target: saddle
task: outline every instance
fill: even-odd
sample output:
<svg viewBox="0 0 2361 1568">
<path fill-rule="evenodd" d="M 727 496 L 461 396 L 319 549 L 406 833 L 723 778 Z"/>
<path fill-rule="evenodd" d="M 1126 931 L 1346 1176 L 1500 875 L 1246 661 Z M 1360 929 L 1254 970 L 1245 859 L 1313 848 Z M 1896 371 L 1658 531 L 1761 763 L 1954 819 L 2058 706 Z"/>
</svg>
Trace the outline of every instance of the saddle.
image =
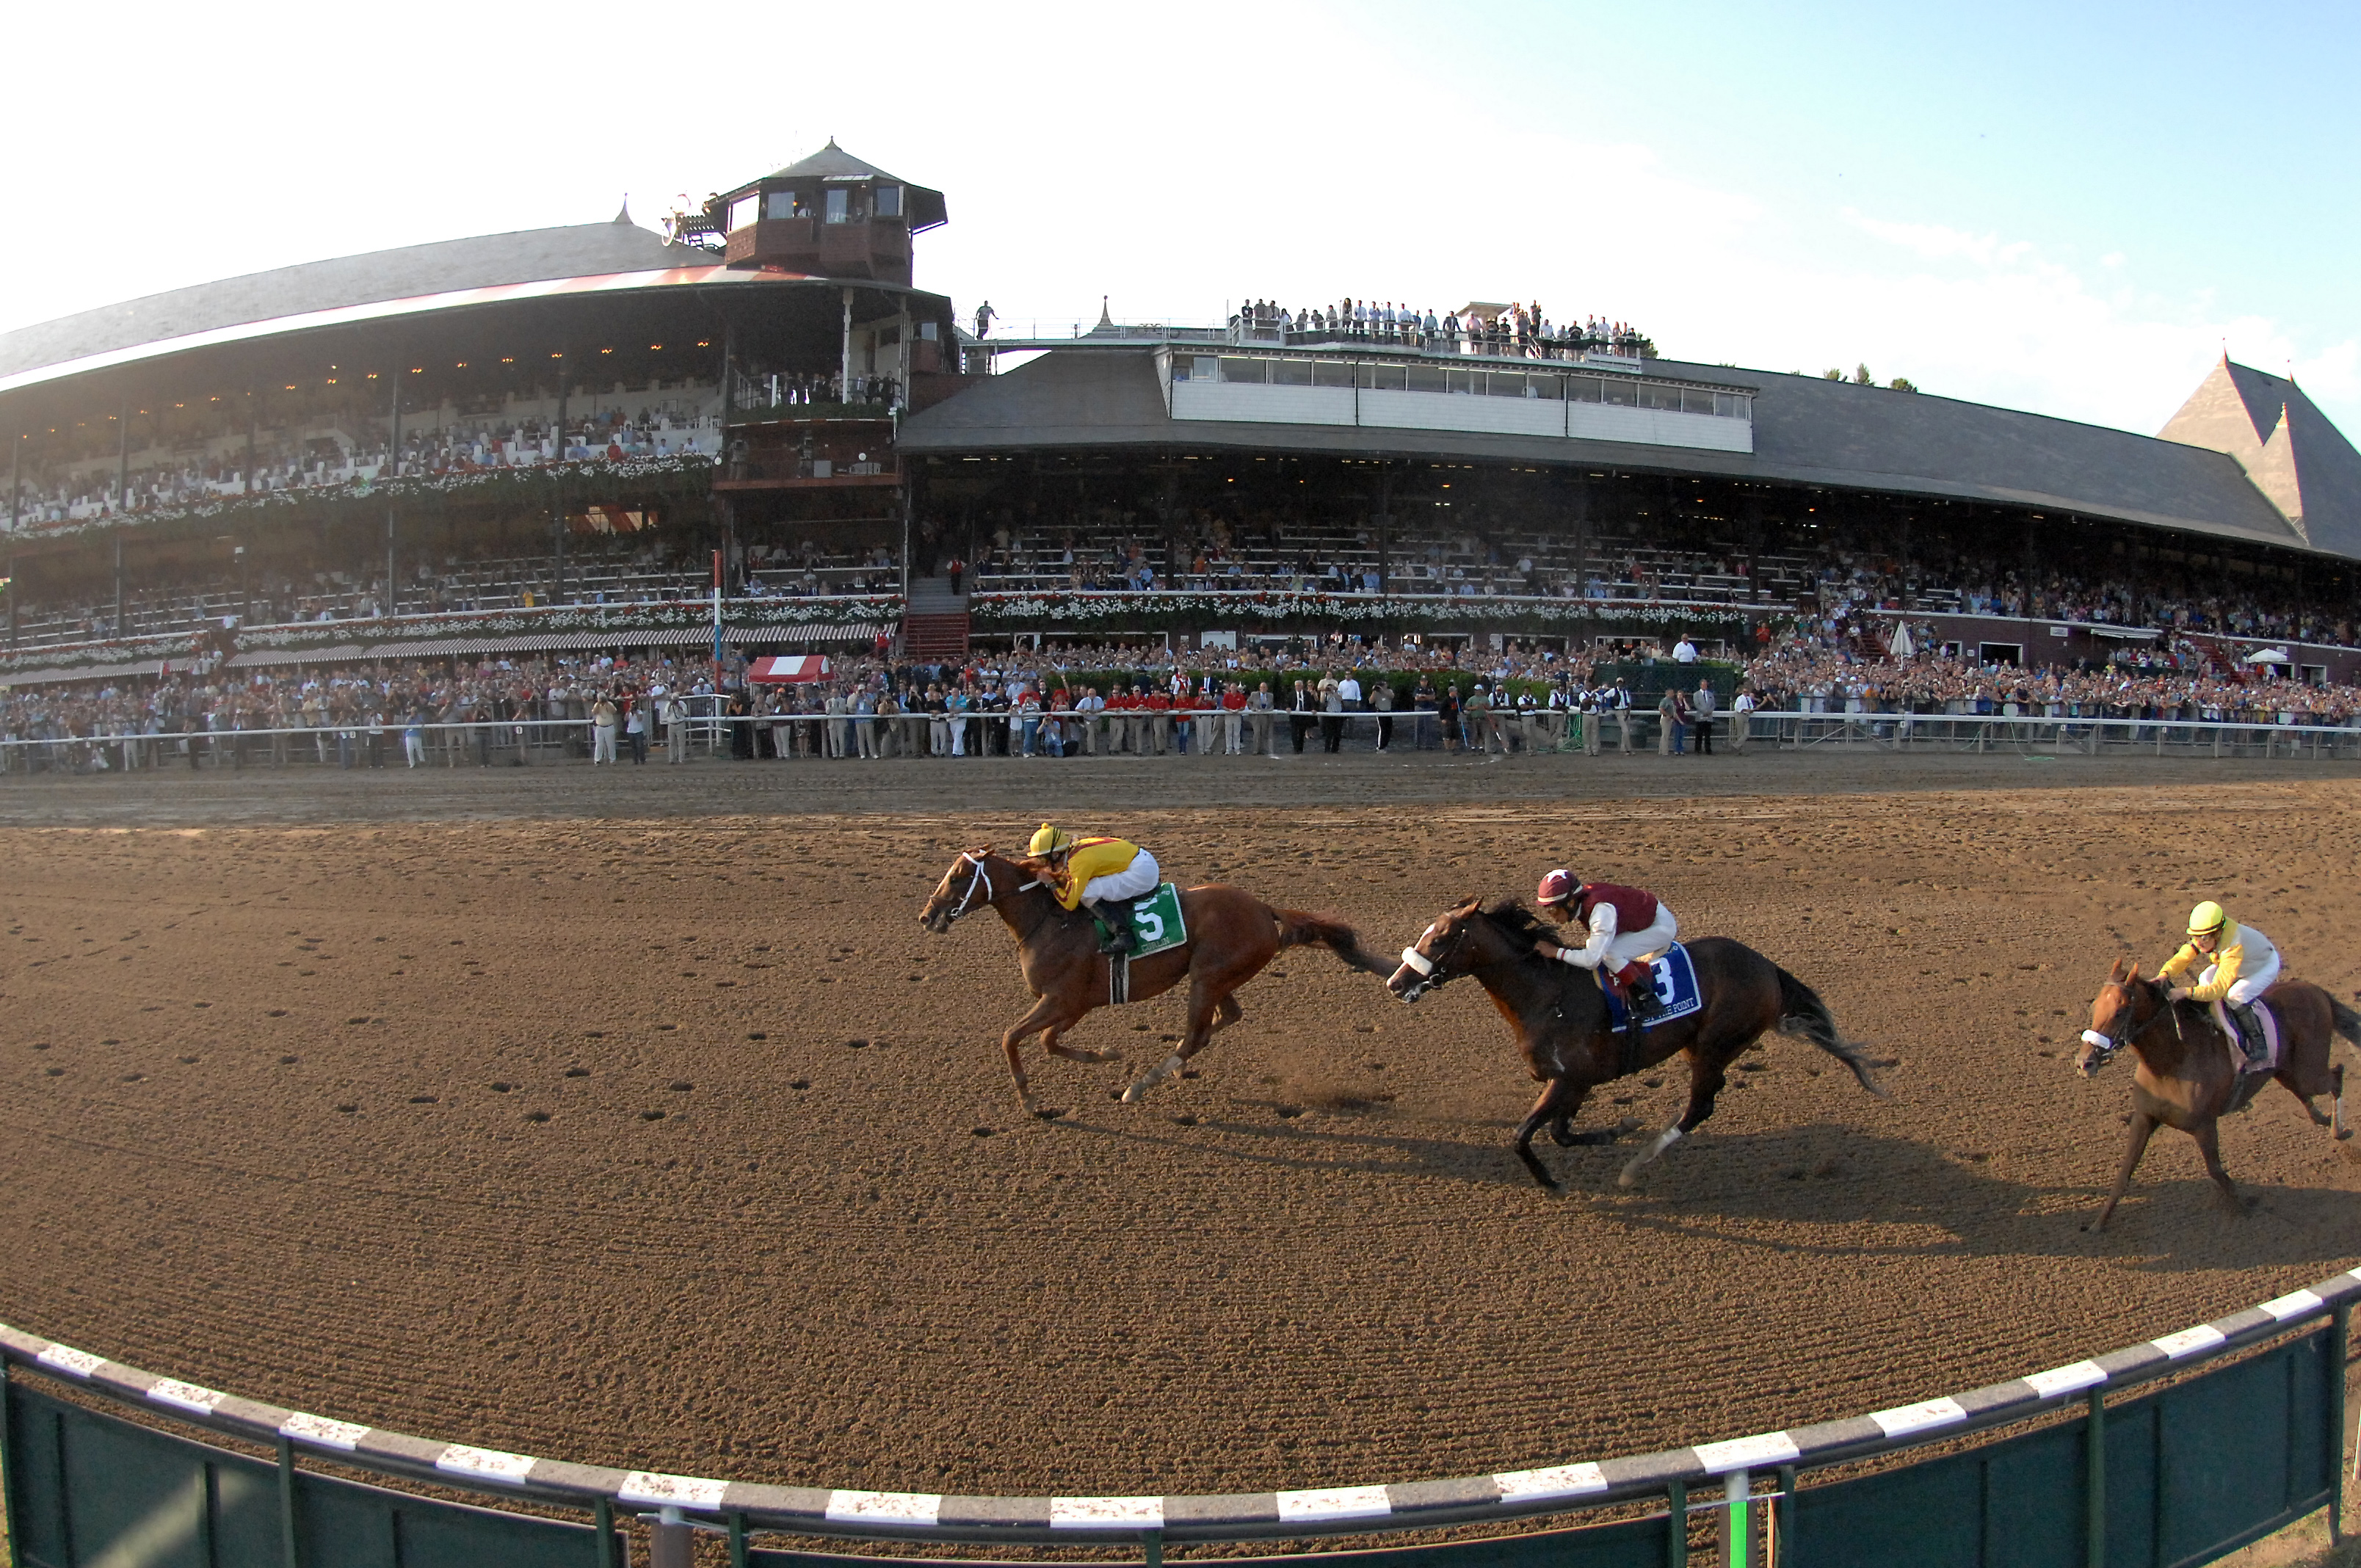
<svg viewBox="0 0 2361 1568">
<path fill-rule="evenodd" d="M 2241 1032 L 2224 1003 L 2215 1002 L 2210 1009 L 2214 1025 L 2221 1030 L 2237 1075 L 2224 1115 L 2244 1110 L 2273 1077 L 2282 1061 L 2284 1042 L 2280 1024 L 2267 1001 L 2259 999 L 2246 1010 L 2260 1032 L 2262 1050 L 2258 1056 L 2248 1057 Z"/>
</svg>

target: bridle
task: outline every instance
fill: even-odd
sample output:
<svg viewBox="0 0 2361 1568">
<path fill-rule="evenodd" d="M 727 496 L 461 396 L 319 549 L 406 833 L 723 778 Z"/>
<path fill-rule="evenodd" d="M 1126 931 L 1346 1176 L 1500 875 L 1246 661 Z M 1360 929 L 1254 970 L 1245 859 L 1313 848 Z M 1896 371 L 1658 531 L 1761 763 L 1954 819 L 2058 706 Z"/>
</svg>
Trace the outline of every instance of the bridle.
<svg viewBox="0 0 2361 1568">
<path fill-rule="evenodd" d="M 2104 1067 L 2127 1046 L 2155 1025 L 2161 1015 L 2169 1015 L 2177 1040 L 2182 1039 L 2180 1010 L 2168 999 L 2159 998 L 2158 1007 L 2144 1019 L 2131 1019 L 2112 1036 L 2089 1028 L 2081 1032 L 2081 1038 L 2092 1054 L 2080 1067 L 2081 1075 L 2088 1078 Z M 2116 982 L 2128 991 L 2131 981 Z M 2128 1015 L 2132 1009 L 2127 1006 L 2125 1011 Z"/>
<path fill-rule="evenodd" d="M 972 872 L 968 884 L 959 903 L 945 917 L 945 927 L 951 925 L 976 907 L 992 905 L 996 898 L 983 853 L 961 852 L 959 861 L 971 867 Z M 1040 885 L 1038 878 L 1011 890 L 1015 893 L 1024 893 Z M 980 890 L 983 895 L 980 901 L 976 898 Z"/>
<path fill-rule="evenodd" d="M 1471 971 L 1443 970 L 1444 955 L 1431 957 L 1419 951 L 1414 944 L 1404 948 L 1400 955 L 1401 963 L 1421 978 L 1396 994 L 1404 1003 L 1413 1002 L 1430 991 L 1439 989 L 1447 982 Z M 1465 940 L 1467 930 L 1464 923 L 1454 929 L 1445 955 Z M 1443 922 L 1439 921 L 1429 927 L 1420 939 L 1427 940 Z"/>
</svg>

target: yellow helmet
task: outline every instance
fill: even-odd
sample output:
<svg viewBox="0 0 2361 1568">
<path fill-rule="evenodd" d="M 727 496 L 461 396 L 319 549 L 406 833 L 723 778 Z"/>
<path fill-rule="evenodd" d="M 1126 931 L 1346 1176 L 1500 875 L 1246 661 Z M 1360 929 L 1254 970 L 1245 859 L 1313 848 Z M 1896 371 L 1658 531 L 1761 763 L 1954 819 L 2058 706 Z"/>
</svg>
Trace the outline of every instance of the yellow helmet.
<svg viewBox="0 0 2361 1568">
<path fill-rule="evenodd" d="M 1027 854 L 1036 857 L 1050 855 L 1070 849 L 1075 841 L 1073 835 L 1058 829 L 1045 821 L 1036 831 L 1029 841 Z"/>
<path fill-rule="evenodd" d="M 2199 903 L 2191 911 L 2188 925 L 2188 935 L 2192 936 L 2210 935 L 2219 930 L 2226 922 L 2226 914 L 2218 903 L 2210 900 Z"/>
</svg>

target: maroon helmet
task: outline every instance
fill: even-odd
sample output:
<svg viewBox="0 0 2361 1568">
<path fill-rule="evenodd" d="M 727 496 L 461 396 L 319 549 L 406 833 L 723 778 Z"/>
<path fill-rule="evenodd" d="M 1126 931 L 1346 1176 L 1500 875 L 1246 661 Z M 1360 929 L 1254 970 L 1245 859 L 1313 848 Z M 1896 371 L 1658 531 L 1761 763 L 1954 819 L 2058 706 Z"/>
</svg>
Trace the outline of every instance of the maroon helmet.
<svg viewBox="0 0 2361 1568">
<path fill-rule="evenodd" d="M 1569 870 L 1556 869 L 1546 873 L 1540 881 L 1536 894 L 1537 903 L 1545 907 L 1565 904 L 1574 898 L 1583 885 Z"/>
</svg>

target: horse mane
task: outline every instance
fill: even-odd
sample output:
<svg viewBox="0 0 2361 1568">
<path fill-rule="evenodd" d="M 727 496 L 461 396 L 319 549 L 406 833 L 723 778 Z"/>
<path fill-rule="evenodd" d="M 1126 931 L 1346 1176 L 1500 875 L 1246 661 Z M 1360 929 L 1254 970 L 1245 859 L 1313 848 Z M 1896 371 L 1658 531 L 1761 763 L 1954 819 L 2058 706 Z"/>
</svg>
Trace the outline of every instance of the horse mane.
<svg viewBox="0 0 2361 1568">
<path fill-rule="evenodd" d="M 1539 916 L 1526 907 L 1520 899 L 1510 897 L 1478 911 L 1507 934 L 1523 940 L 1530 946 L 1549 935 L 1547 927 Z"/>
</svg>

